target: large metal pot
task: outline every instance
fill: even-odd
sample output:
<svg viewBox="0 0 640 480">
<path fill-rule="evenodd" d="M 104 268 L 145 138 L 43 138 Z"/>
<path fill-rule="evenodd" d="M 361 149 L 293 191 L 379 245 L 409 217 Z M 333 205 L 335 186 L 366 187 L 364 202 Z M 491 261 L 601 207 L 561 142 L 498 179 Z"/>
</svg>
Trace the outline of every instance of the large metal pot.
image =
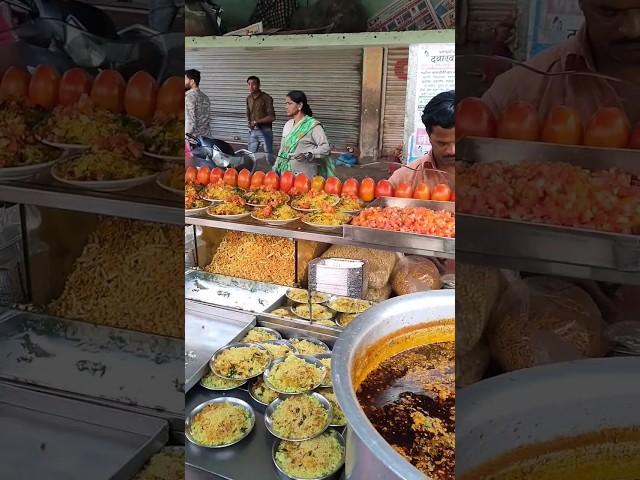
<svg viewBox="0 0 640 480">
<path fill-rule="evenodd" d="M 458 391 L 456 397 L 456 478 L 519 447 L 524 447 L 561 438 L 598 432 L 602 429 L 640 427 L 640 383 L 639 378 L 640 358 L 619 358 L 589 359 L 555 364 L 517 371 L 491 378 Z"/>
<path fill-rule="evenodd" d="M 395 298 L 373 307 L 360 316 L 347 327 L 336 342 L 333 350 L 332 369 L 332 380 L 337 398 L 348 420 L 345 476 L 347 480 L 424 480 L 426 477 L 391 447 L 375 429 L 360 406 L 353 386 L 354 368 L 357 359 L 373 345 L 376 341 L 405 327 L 441 320 L 455 318 L 455 290 L 439 290 L 441 291 L 422 292 Z"/>
</svg>

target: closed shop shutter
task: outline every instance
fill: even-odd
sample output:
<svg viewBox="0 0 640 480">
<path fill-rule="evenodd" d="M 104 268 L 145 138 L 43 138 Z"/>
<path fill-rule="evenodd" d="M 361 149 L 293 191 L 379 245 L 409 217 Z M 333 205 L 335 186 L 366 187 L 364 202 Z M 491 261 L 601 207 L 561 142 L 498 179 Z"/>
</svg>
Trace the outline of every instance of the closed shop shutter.
<svg viewBox="0 0 640 480">
<path fill-rule="evenodd" d="M 397 148 L 402 146 L 404 139 L 404 126 L 406 102 L 407 72 L 409 52 L 409 48 L 395 48 L 387 50 L 387 54 L 384 89 L 384 100 L 382 141 L 381 150 L 383 156 L 392 155 Z"/>
<path fill-rule="evenodd" d="M 261 89 L 273 97 L 277 120 L 274 124 L 274 146 L 276 150 L 280 143 L 283 127 L 288 119 L 284 112 L 285 95 L 292 90 L 301 90 L 306 93 L 315 118 L 322 122 L 333 150 L 344 150 L 347 145 L 357 146 L 359 142 L 362 75 L 362 49 L 297 48 L 269 50 L 259 49 L 211 49 L 187 50 L 185 57 L 186 68 L 200 69 L 202 76 L 200 88 L 209 96 L 211 103 L 211 123 L 214 136 L 229 142 L 246 144 L 248 133 L 246 114 L 246 99 L 248 92 L 246 80 L 249 75 L 257 75 L 261 80 Z"/>
</svg>

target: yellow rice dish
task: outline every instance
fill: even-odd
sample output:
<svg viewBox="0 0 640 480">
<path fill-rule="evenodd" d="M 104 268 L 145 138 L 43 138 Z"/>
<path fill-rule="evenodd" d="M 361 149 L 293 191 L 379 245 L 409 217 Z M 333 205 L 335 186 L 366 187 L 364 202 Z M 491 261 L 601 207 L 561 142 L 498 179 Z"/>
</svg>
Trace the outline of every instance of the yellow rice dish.
<svg viewBox="0 0 640 480">
<path fill-rule="evenodd" d="M 345 327 L 351 323 L 359 314 L 355 314 L 341 313 L 337 318 L 337 322 L 340 326 Z"/>
<path fill-rule="evenodd" d="M 250 330 L 241 341 L 244 342 L 263 342 L 273 340 L 277 340 L 279 337 L 273 332 L 260 327 L 255 327 Z"/>
<path fill-rule="evenodd" d="M 317 391 L 323 396 L 331 403 L 333 410 L 333 414 L 332 425 L 339 426 L 344 426 L 347 424 L 347 420 L 337 400 L 337 398 L 332 388 L 322 388 Z"/>
<path fill-rule="evenodd" d="M 214 403 L 206 406 L 193 417 L 190 429 L 191 436 L 199 443 L 206 446 L 221 446 L 236 442 L 244 436 L 251 427 L 251 417 L 249 411 L 241 406 L 231 403 Z"/>
<path fill-rule="evenodd" d="M 313 439 L 301 442 L 294 442 L 284 441 L 280 443 L 275 454 L 275 460 L 279 468 L 289 476 L 298 478 L 309 479 L 322 478 L 337 470 L 342 464 L 344 456 L 344 449 L 333 432 L 327 432 Z"/>
<path fill-rule="evenodd" d="M 286 357 L 288 355 L 296 354 L 296 351 L 286 344 L 276 343 L 278 341 L 272 341 L 270 342 L 265 342 L 261 344 L 271 355 L 273 359 L 277 359 Z"/>
<path fill-rule="evenodd" d="M 313 364 L 293 355 L 286 357 L 284 361 L 273 366 L 269 372 L 268 377 L 268 381 L 273 388 L 281 392 L 295 394 L 309 391 L 321 384 L 325 376 L 325 371 Z"/>
<path fill-rule="evenodd" d="M 207 388 L 217 390 L 224 390 L 236 388 L 244 384 L 246 382 L 243 380 L 232 380 L 223 378 L 216 375 L 212 372 L 210 372 L 200 380 L 201 385 Z"/>
<path fill-rule="evenodd" d="M 277 398 L 279 394 L 275 391 L 266 386 L 262 378 L 258 378 L 251 386 L 251 393 L 258 401 L 268 405 L 272 402 Z"/>
<path fill-rule="evenodd" d="M 323 358 L 319 360 L 325 368 L 326 370 L 326 375 L 322 383 L 324 385 L 330 385 L 331 383 L 331 358 Z"/>
<path fill-rule="evenodd" d="M 295 318 L 295 316 L 289 309 L 283 308 L 279 308 L 270 312 L 271 314 L 279 317 L 290 318 Z"/>
<path fill-rule="evenodd" d="M 288 298 L 297 303 L 303 304 L 307 304 L 309 301 L 309 291 L 302 289 L 289 289 L 286 294 Z M 330 296 L 326 294 L 318 292 L 314 292 L 311 296 L 311 303 L 316 304 L 323 303 L 329 300 Z"/>
<path fill-rule="evenodd" d="M 213 363 L 213 370 L 218 374 L 226 378 L 239 380 L 251 378 L 258 375 L 264 371 L 271 361 L 271 357 L 268 351 L 254 346 L 248 347 L 234 347 L 224 350 L 218 355 Z"/>
<path fill-rule="evenodd" d="M 310 395 L 298 395 L 287 398 L 279 405 L 275 409 L 272 416 L 272 426 L 274 433 L 281 437 L 294 440 L 297 439 L 304 439 L 318 435 L 325 430 L 329 422 L 329 413 L 320 402 L 318 399 Z"/>
<path fill-rule="evenodd" d="M 297 306 L 293 309 L 295 314 L 301 317 L 306 319 L 317 320 L 329 320 L 333 318 L 334 314 L 331 310 L 321 305 L 313 304 L 311 310 L 307 304 L 303 304 Z"/>
<path fill-rule="evenodd" d="M 365 300 L 358 299 L 346 297 L 338 297 L 329 302 L 328 306 L 332 309 L 338 312 L 350 314 L 358 314 L 363 312 L 370 308 L 373 304 L 372 302 Z"/>
<path fill-rule="evenodd" d="M 324 345 L 320 345 L 309 341 L 308 340 L 296 338 L 297 339 L 289 339 L 293 346 L 297 348 L 300 354 L 305 355 L 314 355 L 329 352 L 329 348 Z"/>
</svg>

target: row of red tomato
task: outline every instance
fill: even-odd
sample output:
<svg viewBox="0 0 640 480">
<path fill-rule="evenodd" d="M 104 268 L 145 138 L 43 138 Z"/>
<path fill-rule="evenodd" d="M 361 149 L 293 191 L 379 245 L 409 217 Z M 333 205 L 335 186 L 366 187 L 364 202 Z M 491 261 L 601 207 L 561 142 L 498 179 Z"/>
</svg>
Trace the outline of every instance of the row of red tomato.
<svg viewBox="0 0 640 480">
<path fill-rule="evenodd" d="M 224 169 L 218 168 L 209 169 L 205 166 L 197 168 L 188 166 L 185 171 L 185 183 L 196 183 L 202 185 L 224 183 L 247 190 L 261 188 L 272 190 L 278 190 L 291 195 L 303 194 L 311 190 L 323 191 L 329 194 L 358 197 L 365 202 L 371 201 L 375 198 L 393 196 L 403 198 L 412 198 L 424 200 L 449 201 L 455 201 L 455 196 L 447 184 L 439 184 L 435 186 L 432 193 L 428 185 L 420 182 L 414 190 L 409 184 L 401 183 L 396 190 L 388 180 L 377 181 L 368 177 L 360 182 L 353 178 L 348 179 L 343 182 L 336 177 L 325 178 L 320 176 L 310 179 L 303 174 L 294 175 L 293 172 L 285 172 L 280 176 L 274 172 L 265 173 L 260 171 L 253 174 L 245 168 L 239 172 L 233 168 Z"/>
<path fill-rule="evenodd" d="M 0 98 L 28 99 L 31 104 L 50 110 L 57 105 L 70 105 L 78 101 L 82 95 L 89 95 L 96 106 L 118 113 L 123 112 L 146 121 L 155 115 L 164 117 L 181 116 L 184 108 L 184 89 L 181 77 L 169 77 L 159 87 L 153 76 L 143 71 L 138 71 L 127 82 L 117 70 L 103 70 L 94 78 L 82 68 L 71 68 L 61 75 L 53 65 L 41 64 L 30 74 L 28 70 L 21 66 L 11 66 L 4 72 L 0 86 Z"/>
<path fill-rule="evenodd" d="M 459 101 L 456 110 L 456 138 L 468 136 L 498 138 L 531 141 L 539 141 L 569 145 L 582 145 L 611 148 L 640 148 L 640 123 L 633 130 L 625 112 L 617 107 L 604 107 L 595 112 L 585 126 L 575 108 L 564 105 L 555 106 L 541 123 L 536 107 L 526 102 L 517 101 L 508 105 L 497 119 L 491 109 L 479 98 L 470 97 Z"/>
</svg>

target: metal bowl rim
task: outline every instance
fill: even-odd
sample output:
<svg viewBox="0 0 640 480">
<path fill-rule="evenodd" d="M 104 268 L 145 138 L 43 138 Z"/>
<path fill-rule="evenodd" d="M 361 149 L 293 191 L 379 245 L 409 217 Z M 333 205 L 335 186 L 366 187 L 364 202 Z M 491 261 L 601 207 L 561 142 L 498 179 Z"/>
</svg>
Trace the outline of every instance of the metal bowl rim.
<svg viewBox="0 0 640 480">
<path fill-rule="evenodd" d="M 185 419 L 185 435 L 188 440 L 195 445 L 205 448 L 225 448 L 237 444 L 249 435 L 253 430 L 255 426 L 255 422 L 256 418 L 254 409 L 249 404 L 243 400 L 235 397 L 219 397 L 204 402 L 193 408 L 189 414 Z M 232 403 L 240 406 L 250 413 L 250 426 L 242 437 L 230 443 L 221 445 L 205 445 L 198 442 L 193 438 L 190 431 L 191 423 L 193 417 L 208 405 L 217 403 Z"/>
<path fill-rule="evenodd" d="M 213 369 L 214 362 L 217 356 L 225 350 L 236 347 L 255 347 L 260 349 L 266 352 L 269 358 L 269 360 L 266 365 L 265 369 L 256 374 L 249 377 L 243 378 L 232 378 L 232 380 L 243 380 L 247 381 L 260 375 L 269 367 L 273 359 L 270 353 L 263 347 L 260 344 L 251 342 L 234 342 L 221 347 L 214 353 L 209 361 L 209 367 L 212 372 L 216 375 L 222 378 L 229 379 L 229 377 L 225 377 L 221 375 Z"/>
<path fill-rule="evenodd" d="M 277 335 L 277 338 L 271 340 L 255 342 L 240 342 L 243 343 L 254 343 L 259 345 L 263 343 L 271 342 L 272 341 L 283 340 L 282 334 L 273 328 L 256 325 L 249 329 L 245 334 L 245 336 L 249 334 L 250 331 L 258 329 L 259 330 L 267 331 L 269 332 Z"/>
<path fill-rule="evenodd" d="M 289 397 L 276 399 L 268 405 L 264 413 L 265 421 L 265 425 L 268 431 L 275 437 L 282 440 L 294 442 L 300 442 L 312 439 L 324 433 L 330 426 L 333 419 L 333 408 L 330 402 L 322 395 L 316 392 L 309 393 L 296 395 L 289 395 Z M 307 396 L 316 398 L 322 405 L 327 412 L 328 413 L 327 420 L 321 431 L 315 433 L 309 437 L 297 439 L 285 438 L 275 433 L 270 425 L 272 422 L 272 415 L 277 407 L 288 398 L 297 397 L 301 396 Z"/>
<path fill-rule="evenodd" d="M 311 388 L 298 392 L 287 392 L 279 390 L 272 385 L 268 378 L 268 376 L 274 366 L 281 363 L 291 356 L 291 355 L 273 360 L 266 370 L 262 374 L 265 385 L 280 394 L 291 396 L 305 394 L 311 392 L 323 384 L 321 382 Z M 315 366 L 322 369 L 324 373 L 323 380 L 326 376 L 326 368 L 315 356 L 299 354 L 299 353 L 292 356 L 294 356 L 303 360 L 307 363 L 313 364 Z"/>
</svg>

